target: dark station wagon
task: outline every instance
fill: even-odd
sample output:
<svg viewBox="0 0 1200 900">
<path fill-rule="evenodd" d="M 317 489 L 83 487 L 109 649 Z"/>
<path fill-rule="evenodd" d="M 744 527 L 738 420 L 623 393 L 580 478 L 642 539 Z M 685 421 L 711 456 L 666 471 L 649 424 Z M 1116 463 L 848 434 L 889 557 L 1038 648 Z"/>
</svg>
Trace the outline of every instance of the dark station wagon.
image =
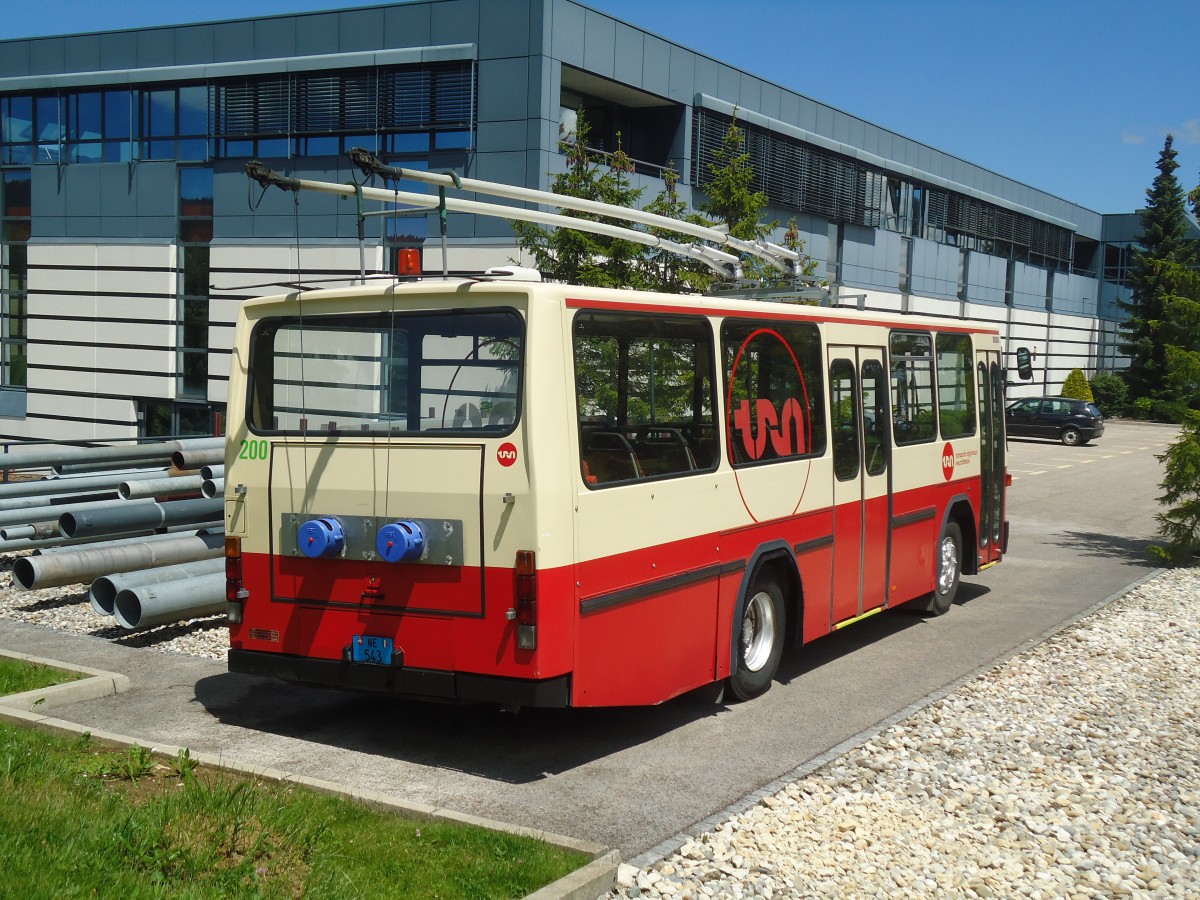
<svg viewBox="0 0 1200 900">
<path fill-rule="evenodd" d="M 1102 435 L 1104 430 L 1103 417 L 1098 407 L 1089 402 L 1061 397 L 1037 397 L 1020 399 L 1009 405 L 1006 412 L 1006 428 L 1008 436 L 1058 439 L 1065 445 L 1082 445 Z"/>
</svg>

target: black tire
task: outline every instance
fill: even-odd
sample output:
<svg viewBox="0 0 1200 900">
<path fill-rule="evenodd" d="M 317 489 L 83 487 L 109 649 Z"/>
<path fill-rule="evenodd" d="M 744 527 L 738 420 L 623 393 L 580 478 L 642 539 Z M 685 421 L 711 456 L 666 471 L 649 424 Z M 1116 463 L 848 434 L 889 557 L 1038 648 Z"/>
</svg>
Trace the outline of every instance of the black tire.
<svg viewBox="0 0 1200 900">
<path fill-rule="evenodd" d="M 1083 443 L 1081 433 L 1076 429 L 1072 427 L 1067 427 L 1061 432 L 1060 439 L 1063 444 L 1069 446 L 1075 446 Z"/>
<path fill-rule="evenodd" d="M 963 540 L 960 527 L 955 521 L 949 521 L 946 526 L 935 548 L 935 589 L 923 598 L 924 602 L 920 609 L 933 616 L 940 616 L 945 614 L 951 609 L 960 583 Z"/>
<path fill-rule="evenodd" d="M 769 688 L 778 668 L 783 650 L 786 628 L 786 613 L 782 589 L 772 573 L 767 571 L 756 576 L 746 595 L 742 614 L 733 624 L 734 665 L 727 683 L 731 694 L 738 700 L 749 700 L 762 694 Z"/>
</svg>

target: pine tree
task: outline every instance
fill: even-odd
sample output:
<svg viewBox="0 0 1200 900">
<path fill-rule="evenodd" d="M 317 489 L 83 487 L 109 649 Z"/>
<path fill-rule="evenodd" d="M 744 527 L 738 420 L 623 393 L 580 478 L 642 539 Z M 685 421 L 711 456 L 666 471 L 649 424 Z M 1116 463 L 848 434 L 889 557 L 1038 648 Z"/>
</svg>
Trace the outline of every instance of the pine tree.
<svg viewBox="0 0 1200 900">
<path fill-rule="evenodd" d="M 1157 166 L 1159 172 L 1147 193 L 1147 207 L 1141 211 L 1141 234 L 1130 271 L 1131 299 L 1119 302 L 1129 318 L 1120 326 L 1125 339 L 1118 346 L 1132 361 L 1125 374 L 1133 401 L 1144 398 L 1153 404 L 1172 399 L 1166 383 L 1167 375 L 1166 345 L 1161 333 L 1166 312 L 1165 301 L 1169 288 L 1164 279 L 1170 263 L 1190 268 L 1196 263 L 1195 243 L 1186 239 L 1185 195 L 1174 173 L 1178 167 L 1172 137 L 1167 135 Z"/>
<path fill-rule="evenodd" d="M 538 269 L 551 279 L 583 285 L 606 287 L 640 287 L 642 246 L 631 242 L 565 228 L 543 228 L 535 224 L 517 221 L 512 224 L 520 247 L 533 255 Z M 642 190 L 631 186 L 627 177 L 633 168 L 631 159 L 621 149 L 606 158 L 587 149 L 587 142 L 590 130 L 581 109 L 577 119 L 576 132 L 560 142 L 559 148 L 567 160 L 567 170 L 554 176 L 550 189 L 556 193 L 620 206 L 633 207 L 640 198 Z M 563 210 L 565 216 L 624 226 L 628 223 L 582 212 Z"/>
<path fill-rule="evenodd" d="M 701 212 L 728 226 L 730 236 L 752 241 L 766 235 L 775 225 L 761 223 L 761 214 L 768 201 L 766 193 L 752 190 L 755 174 L 750 162 L 750 154 L 745 148 L 744 133 L 738 126 L 735 112 L 720 147 L 713 150 L 710 166 L 711 179 L 703 186 L 705 197 L 697 206 Z"/>
</svg>

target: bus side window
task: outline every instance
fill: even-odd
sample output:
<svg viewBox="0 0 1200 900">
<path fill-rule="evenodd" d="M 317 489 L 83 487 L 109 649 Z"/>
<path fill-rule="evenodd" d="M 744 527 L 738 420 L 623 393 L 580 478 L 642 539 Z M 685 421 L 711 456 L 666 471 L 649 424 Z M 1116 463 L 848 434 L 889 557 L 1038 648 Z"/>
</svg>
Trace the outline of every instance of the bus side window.
<svg viewBox="0 0 1200 900">
<path fill-rule="evenodd" d="M 599 486 L 646 478 L 674 477 L 714 469 L 718 459 L 714 388 L 714 358 L 711 326 L 705 318 L 693 316 L 652 317 L 580 311 L 573 322 L 573 337 L 581 477 L 585 484 Z"/>
</svg>

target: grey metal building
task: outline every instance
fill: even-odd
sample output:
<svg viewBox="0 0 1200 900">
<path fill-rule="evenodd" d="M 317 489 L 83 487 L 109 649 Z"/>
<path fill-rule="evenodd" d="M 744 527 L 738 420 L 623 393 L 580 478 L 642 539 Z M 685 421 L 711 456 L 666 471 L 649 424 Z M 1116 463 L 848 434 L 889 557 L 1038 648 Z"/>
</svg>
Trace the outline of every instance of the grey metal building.
<svg viewBox="0 0 1200 900">
<path fill-rule="evenodd" d="M 261 193 L 243 174 L 248 158 L 298 177 L 344 182 L 354 177 L 343 151 L 363 145 L 389 162 L 544 189 L 563 162 L 557 142 L 576 109 L 586 109 L 596 149 L 615 150 L 618 135 L 650 197 L 659 190 L 664 166 L 681 173 L 685 200 L 705 183 L 710 155 L 734 113 L 744 126 L 757 177 L 779 221 L 796 217 L 808 249 L 832 284 L 833 303 L 1000 322 L 1009 344 L 1033 347 L 1037 374 L 1029 392 L 1058 388 L 1071 368 L 1116 368 L 1115 319 L 1136 218 L 1108 217 L 920 143 L 569 0 L 419 0 L 413 2 L 318 13 L 0 42 L 0 173 L 2 180 L 0 439 L 111 439 L 146 434 L 206 433 L 221 423 L 236 306 L 245 297 L 279 292 L 279 283 L 356 275 L 361 265 L 354 202 L 316 194 Z M 503 220 L 450 215 L 448 269 L 473 272 L 518 257 L 510 226 Z M 437 228 L 422 217 L 367 219 L 366 268 L 390 271 L 397 247 L 418 245 Z M 424 271 L 442 271 L 440 242 L 424 241 Z"/>
</svg>

